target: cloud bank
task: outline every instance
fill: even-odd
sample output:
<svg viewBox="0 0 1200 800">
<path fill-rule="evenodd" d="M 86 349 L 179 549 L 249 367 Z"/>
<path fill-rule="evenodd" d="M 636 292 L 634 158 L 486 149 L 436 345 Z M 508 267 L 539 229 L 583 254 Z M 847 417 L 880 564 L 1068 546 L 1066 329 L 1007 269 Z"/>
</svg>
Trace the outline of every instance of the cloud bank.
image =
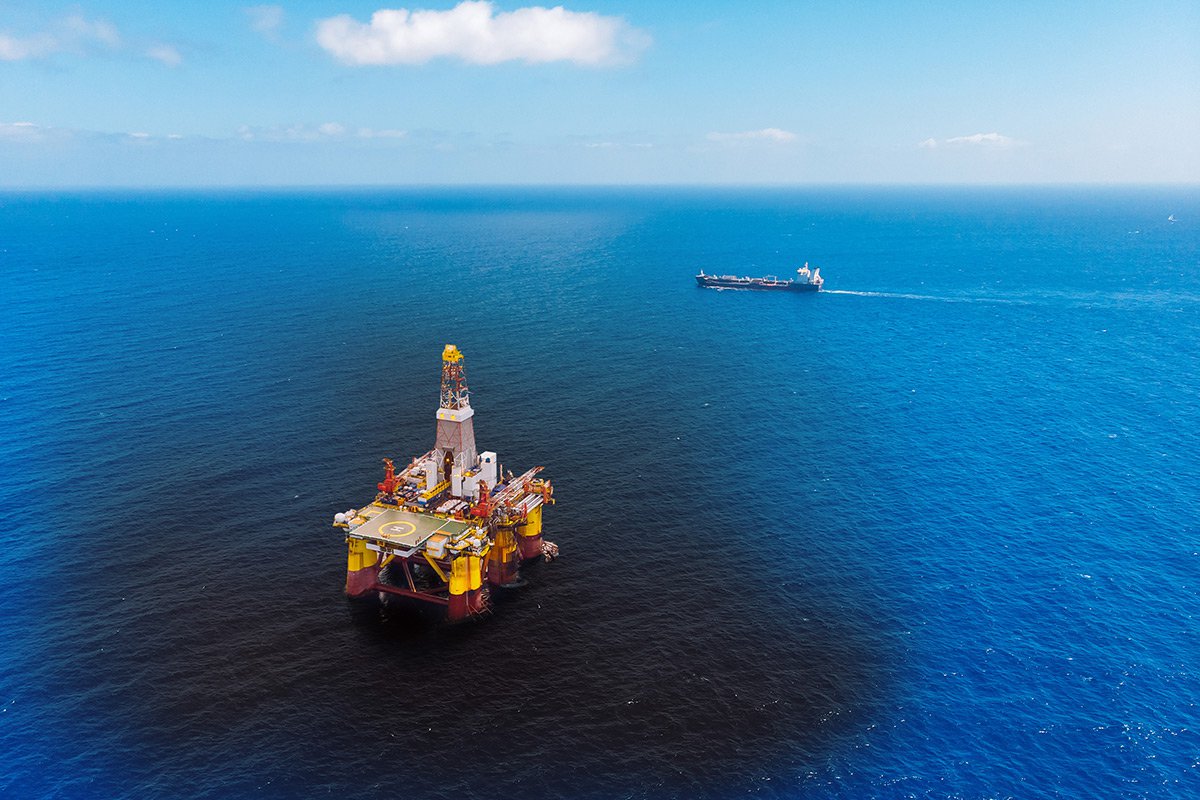
<svg viewBox="0 0 1200 800">
<path fill-rule="evenodd" d="M 177 66 L 181 64 L 183 59 L 177 49 L 169 45 L 164 45 L 160 44 L 149 47 L 145 54 L 148 57 L 156 60 L 168 66 Z"/>
<path fill-rule="evenodd" d="M 55 52 L 60 49 L 57 40 L 53 36 L 46 34 L 39 34 L 22 38 L 13 36 L 6 33 L 0 33 L 0 61 L 18 61 L 43 57 Z"/>
<path fill-rule="evenodd" d="M 58 152 L 57 146 L 67 144 L 86 145 L 94 145 L 98 143 L 113 143 L 145 145 L 167 140 L 179 140 L 185 138 L 179 134 L 169 134 L 164 137 L 141 131 L 102 131 L 74 128 L 66 128 L 47 126 L 27 121 L 0 122 L 0 145 L 51 145 L 53 152 Z M 25 149 L 24 153 L 29 154 L 32 150 Z"/>
<path fill-rule="evenodd" d="M 245 12 L 250 19 L 251 28 L 257 32 L 264 33 L 275 31 L 282 24 L 284 17 L 284 9 L 277 5 L 259 5 L 245 8 Z"/>
<path fill-rule="evenodd" d="M 284 20 L 285 13 L 283 7 L 276 5 L 258 5 L 242 9 L 249 19 L 251 29 L 269 39 L 274 40 L 278 38 L 278 31 Z"/>
<path fill-rule="evenodd" d="M 87 18 L 81 14 L 72 14 L 50 25 L 47 30 L 22 36 L 0 31 L 0 61 L 31 61 L 49 58 L 62 53 L 84 56 L 106 51 L 113 52 L 126 49 L 138 49 L 124 41 L 117 28 L 107 21 Z M 178 66 L 183 60 L 178 50 L 168 44 L 156 43 L 142 49 L 142 55 L 170 66 Z"/>
<path fill-rule="evenodd" d="M 381 9 L 373 14 L 369 23 L 361 23 L 346 14 L 318 21 L 317 42 L 338 60 L 351 65 L 420 65 L 437 58 L 457 58 L 471 64 L 486 65 L 519 60 L 530 64 L 564 61 L 593 67 L 630 61 L 650 42 L 647 34 L 632 27 L 620 17 L 605 16 L 592 12 L 573 12 L 562 8 L 528 7 L 509 12 L 498 12 L 489 0 L 467 0 L 446 11 L 394 9 Z"/>
<path fill-rule="evenodd" d="M 377 129 L 362 127 L 352 130 L 341 123 L 334 121 L 329 121 L 314 126 L 303 124 L 264 127 L 243 125 L 237 129 L 237 137 L 244 141 L 271 142 L 322 142 L 345 141 L 352 139 L 371 140 L 393 140 L 404 139 L 408 134 L 407 130 L 395 129 Z"/>
<path fill-rule="evenodd" d="M 707 135 L 708 141 L 731 143 L 760 141 L 764 142 L 783 143 L 795 141 L 797 137 L 795 133 L 777 128 L 771 127 L 764 129 L 730 133 L 722 132 L 712 132 Z"/>
<path fill-rule="evenodd" d="M 43 136 L 43 129 L 35 123 L 24 121 L 16 122 L 0 122 L 0 142 L 7 141 L 40 141 Z"/>
<path fill-rule="evenodd" d="M 918 143 L 918 148 L 933 149 L 943 146 L 980 146 L 994 148 L 1008 148 L 1024 143 L 1016 139 L 997 133 L 978 133 L 966 136 L 951 137 L 940 141 L 934 138 L 928 138 Z"/>
<path fill-rule="evenodd" d="M 25 36 L 17 36 L 0 31 L 0 61 L 19 61 L 45 58 L 60 52 L 82 53 L 100 46 L 112 49 L 119 47 L 121 43 L 120 35 L 113 25 L 102 20 L 90 20 L 79 14 L 73 14 L 60 21 L 49 30 Z"/>
<path fill-rule="evenodd" d="M 352 140 L 377 140 L 384 146 L 391 140 L 401 140 L 408 137 L 408 131 L 404 129 L 359 127 L 352 129 L 336 121 L 329 121 L 315 125 L 298 124 L 266 127 L 243 125 L 237 128 L 234 139 L 249 142 L 285 143 L 300 142 L 348 142 Z M 140 143 L 183 140 L 217 142 L 225 137 L 187 136 L 177 133 L 162 135 L 139 131 L 107 131 L 51 127 L 28 121 L 0 122 L 0 145 L 11 144 L 77 141 L 115 141 Z"/>
</svg>

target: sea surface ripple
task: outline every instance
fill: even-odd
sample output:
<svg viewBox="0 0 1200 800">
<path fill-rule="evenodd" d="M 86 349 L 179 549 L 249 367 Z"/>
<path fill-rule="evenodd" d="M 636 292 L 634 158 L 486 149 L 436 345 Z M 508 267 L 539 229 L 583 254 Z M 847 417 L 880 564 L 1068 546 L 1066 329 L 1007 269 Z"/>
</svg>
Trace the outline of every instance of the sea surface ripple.
<svg viewBox="0 0 1200 800">
<path fill-rule="evenodd" d="M 450 190 L 310 192 L 12 193 L 0 195 L 0 793 L 14 798 L 277 797 L 539 798 L 1186 797 L 1200 796 L 1200 592 L 1200 195 L 1186 189 Z M 432 445 L 441 346 L 450 341 L 465 351 L 479 442 L 515 470 L 545 464 L 559 497 L 545 524 L 565 557 L 527 570 L 531 585 L 501 601 L 483 625 L 427 627 L 397 611 L 355 611 L 341 596 L 346 556 L 331 514 L 371 498 L 383 455 L 406 459 Z M 695 271 L 785 275 L 805 260 L 822 268 L 829 291 L 802 296 L 699 290 Z"/>
</svg>

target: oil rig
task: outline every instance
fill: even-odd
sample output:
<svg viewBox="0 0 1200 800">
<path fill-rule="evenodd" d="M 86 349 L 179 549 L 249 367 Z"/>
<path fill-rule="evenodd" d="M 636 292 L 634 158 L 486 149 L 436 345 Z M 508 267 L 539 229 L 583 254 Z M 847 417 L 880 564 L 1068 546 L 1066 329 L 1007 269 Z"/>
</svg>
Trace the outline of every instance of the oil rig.
<svg viewBox="0 0 1200 800">
<path fill-rule="evenodd" d="M 345 530 L 348 558 L 345 592 L 350 599 L 400 598 L 455 623 L 489 612 L 491 589 L 519 587 L 521 563 L 541 558 L 552 561 L 558 554 L 558 547 L 542 538 L 542 510 L 555 502 L 551 482 L 537 477 L 544 467 L 537 466 L 518 476 L 505 472 L 494 451 L 477 452 L 463 354 L 454 344 L 443 349 L 440 398 L 434 447 L 398 472 L 392 459 L 384 458 L 385 474 L 371 505 L 334 515 L 334 526 Z"/>
</svg>

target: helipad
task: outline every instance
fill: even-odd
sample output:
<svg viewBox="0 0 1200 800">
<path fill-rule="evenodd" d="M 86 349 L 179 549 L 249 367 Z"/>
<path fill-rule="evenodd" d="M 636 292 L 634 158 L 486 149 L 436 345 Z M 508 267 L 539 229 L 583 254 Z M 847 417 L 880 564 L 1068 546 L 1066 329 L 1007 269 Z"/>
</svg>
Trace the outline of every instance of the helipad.
<svg viewBox="0 0 1200 800">
<path fill-rule="evenodd" d="M 370 519 L 366 522 L 350 531 L 349 535 L 355 538 L 369 539 L 410 549 L 419 546 L 436 533 L 446 533 L 451 540 L 457 539 L 472 528 L 469 523 L 396 509 L 388 509 Z"/>
</svg>

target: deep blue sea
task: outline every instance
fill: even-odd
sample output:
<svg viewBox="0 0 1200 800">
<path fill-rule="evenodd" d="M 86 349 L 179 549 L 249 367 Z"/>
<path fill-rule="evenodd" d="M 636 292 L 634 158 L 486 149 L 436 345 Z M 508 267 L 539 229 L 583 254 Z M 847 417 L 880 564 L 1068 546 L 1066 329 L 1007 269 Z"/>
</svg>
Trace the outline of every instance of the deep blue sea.
<svg viewBox="0 0 1200 800">
<path fill-rule="evenodd" d="M 484 189 L 308 192 L 10 193 L 0 195 L 0 796 L 18 798 L 861 798 L 1192 798 L 1200 796 L 1200 198 L 1198 189 L 845 189 Z M 343 597 L 345 548 L 331 515 L 373 497 L 383 455 L 405 460 L 431 447 L 443 344 L 465 351 L 479 443 L 516 471 L 542 464 L 558 490 L 545 529 L 564 557 L 524 570 L 531 583 L 481 624 L 431 628 L 396 610 L 356 610 Z M 822 268 L 827 292 L 804 296 L 698 289 L 696 271 L 787 275 L 806 260 Z"/>
</svg>

